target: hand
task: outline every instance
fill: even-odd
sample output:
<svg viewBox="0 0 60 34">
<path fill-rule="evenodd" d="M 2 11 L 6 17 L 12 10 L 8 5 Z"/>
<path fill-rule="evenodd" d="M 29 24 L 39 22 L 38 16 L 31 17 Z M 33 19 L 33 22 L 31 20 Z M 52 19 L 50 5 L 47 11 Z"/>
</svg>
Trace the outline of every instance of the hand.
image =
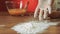
<svg viewBox="0 0 60 34">
<path fill-rule="evenodd" d="M 47 9 L 45 10 L 40 10 L 39 15 L 39 19 L 40 21 L 44 19 L 47 19 L 48 15 L 48 13 Z"/>
<path fill-rule="evenodd" d="M 44 19 L 48 19 L 48 14 L 51 14 L 51 7 L 49 5 L 48 10 L 46 9 L 42 10 L 41 8 L 39 14 L 39 19 L 40 21 Z M 34 18 L 36 18 L 38 15 L 38 7 L 37 7 L 34 14 Z"/>
</svg>

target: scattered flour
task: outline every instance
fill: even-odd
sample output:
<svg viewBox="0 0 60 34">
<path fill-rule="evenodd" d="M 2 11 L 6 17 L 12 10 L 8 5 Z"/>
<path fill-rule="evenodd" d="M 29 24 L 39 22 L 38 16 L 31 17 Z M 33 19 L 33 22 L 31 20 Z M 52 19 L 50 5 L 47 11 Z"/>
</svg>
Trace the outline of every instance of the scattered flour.
<svg viewBox="0 0 60 34">
<path fill-rule="evenodd" d="M 37 21 L 28 21 L 30 22 L 22 23 L 18 24 L 11 28 L 12 29 L 16 31 L 17 33 L 26 34 L 35 34 L 39 32 L 39 33 L 43 33 L 48 27 L 53 25 L 57 25 L 57 23 L 50 22 L 46 21 L 41 22 Z"/>
</svg>

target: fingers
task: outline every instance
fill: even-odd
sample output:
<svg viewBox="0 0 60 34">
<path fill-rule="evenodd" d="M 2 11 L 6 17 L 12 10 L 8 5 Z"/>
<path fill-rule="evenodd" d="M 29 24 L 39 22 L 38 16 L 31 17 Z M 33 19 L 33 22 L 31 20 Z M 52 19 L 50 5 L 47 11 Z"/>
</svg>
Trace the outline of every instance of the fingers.
<svg viewBox="0 0 60 34">
<path fill-rule="evenodd" d="M 48 12 L 47 9 L 44 9 L 44 12 L 41 8 L 39 14 L 39 19 L 40 21 L 44 19 L 48 19 L 48 13 L 51 14 L 51 6 L 48 7 Z M 38 11 L 38 7 L 37 6 L 35 13 L 34 14 L 34 18 L 38 17 L 37 16 Z M 43 15 L 43 13 L 44 13 L 44 14 Z"/>
<path fill-rule="evenodd" d="M 51 10 L 51 6 L 48 6 L 48 11 L 50 15 L 52 11 Z"/>
<path fill-rule="evenodd" d="M 47 17 L 48 13 L 47 9 L 43 11 L 45 12 L 44 13 L 43 18 L 46 19 L 47 19 L 48 15 Z"/>
<path fill-rule="evenodd" d="M 38 11 L 39 7 L 38 5 L 34 13 L 34 17 L 35 19 L 38 15 Z"/>
<path fill-rule="evenodd" d="M 42 21 L 43 19 L 47 19 L 48 15 L 48 12 L 46 8 L 43 12 L 43 10 L 40 10 L 39 16 L 39 20 Z"/>
<path fill-rule="evenodd" d="M 40 21 L 43 20 L 43 10 L 40 10 L 39 15 L 39 19 Z"/>
</svg>

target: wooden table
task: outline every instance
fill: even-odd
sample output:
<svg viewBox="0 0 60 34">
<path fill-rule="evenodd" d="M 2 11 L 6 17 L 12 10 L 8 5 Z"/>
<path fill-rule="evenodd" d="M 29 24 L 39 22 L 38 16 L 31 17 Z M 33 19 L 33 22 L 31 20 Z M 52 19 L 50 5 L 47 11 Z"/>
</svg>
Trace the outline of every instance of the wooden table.
<svg viewBox="0 0 60 34">
<path fill-rule="evenodd" d="M 0 27 L 0 34 L 17 34 L 17 32 L 13 30 L 10 29 L 10 28 L 19 23 L 28 21 L 33 20 L 34 20 L 33 16 L 23 16 L 25 17 L 21 16 L 12 16 L 5 14 L 7 15 L 3 14 L 2 16 L 0 12 L 0 25 L 7 25 L 5 26 Z M 44 34 L 60 34 L 60 24 L 56 25 L 58 26 L 52 26 L 47 29 L 48 30 L 43 33 Z M 60 20 L 50 20 L 54 22 L 57 21 L 55 22 L 60 22 Z"/>
</svg>

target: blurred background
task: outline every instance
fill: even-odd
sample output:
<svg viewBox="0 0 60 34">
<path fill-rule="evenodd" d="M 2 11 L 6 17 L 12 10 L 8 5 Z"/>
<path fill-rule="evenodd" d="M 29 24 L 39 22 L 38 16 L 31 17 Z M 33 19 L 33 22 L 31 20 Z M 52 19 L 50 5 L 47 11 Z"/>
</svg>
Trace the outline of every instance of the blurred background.
<svg viewBox="0 0 60 34">
<path fill-rule="evenodd" d="M 37 0 L 29 0 L 29 1 L 28 0 L 22 0 L 22 3 L 23 3 L 23 7 L 25 6 L 25 4 L 28 4 L 27 8 L 26 8 L 26 12 L 28 12 L 26 14 L 28 13 L 28 14 L 34 13 L 36 7 L 38 2 L 37 2 Z M 60 18 L 59 14 L 60 15 L 60 0 L 51 0 L 54 1 L 52 2 L 52 8 L 54 9 L 52 10 L 52 15 L 49 15 L 51 18 Z M 13 1 L 13 2 L 16 2 L 17 4 L 16 6 L 18 6 L 19 7 L 19 4 L 20 4 L 19 2 L 21 1 L 21 0 L 0 0 L 0 15 L 8 14 L 3 12 L 8 12 L 7 6 L 6 6 L 6 3 L 5 3 L 6 1 Z M 11 13 L 13 13 L 15 14 L 19 12 L 17 10 L 16 13 L 14 13 L 12 10 L 10 14 L 12 15 Z M 21 12 L 22 13 L 22 11 Z M 54 3 L 53 2 L 54 2 Z M 57 10 L 57 11 L 56 11 Z M 9 13 L 8 13 L 9 14 Z M 55 16 L 55 17 L 54 17 Z"/>
<path fill-rule="evenodd" d="M 19 2 L 21 1 L 19 0 L 0 0 L 0 11 L 6 11 L 7 10 L 5 1 L 13 1 L 18 3 Z M 30 0 L 29 3 L 28 7 L 28 11 L 34 11 L 36 7 L 37 3 L 37 0 L 32 1 L 34 0 Z M 24 7 L 25 3 L 29 2 L 27 1 L 29 0 L 23 0 L 23 5 Z M 32 2 L 32 3 L 31 4 L 31 2 Z"/>
</svg>

